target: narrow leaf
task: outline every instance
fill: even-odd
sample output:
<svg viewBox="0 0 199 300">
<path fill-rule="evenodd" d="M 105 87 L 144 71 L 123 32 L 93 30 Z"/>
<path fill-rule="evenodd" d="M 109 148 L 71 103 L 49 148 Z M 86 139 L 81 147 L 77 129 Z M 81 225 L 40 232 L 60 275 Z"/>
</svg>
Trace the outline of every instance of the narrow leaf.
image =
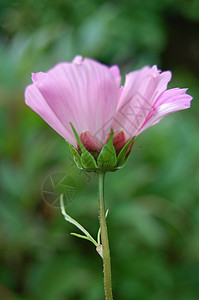
<svg viewBox="0 0 199 300">
<path fill-rule="evenodd" d="M 105 145 L 103 147 L 98 157 L 98 158 L 97 162 L 99 167 L 105 168 L 109 167 L 113 167 L 116 165 L 117 161 L 116 153 L 115 149 L 113 145 L 113 141 L 114 133 L 112 129 L 111 132 L 109 139 Z"/>
<path fill-rule="evenodd" d="M 63 193 L 60 197 L 60 202 L 62 215 L 64 216 L 65 220 L 71 223 L 77 227 L 79 229 L 89 238 L 90 238 L 95 245 L 97 244 L 96 242 L 86 229 L 75 220 L 66 213 L 64 206 L 63 197 Z"/>
<path fill-rule="evenodd" d="M 75 233 L 71 233 L 71 235 L 72 235 L 79 238 L 85 239 L 91 242 L 96 246 L 96 242 L 95 244 L 92 239 L 84 235 L 79 234 Z"/>
</svg>

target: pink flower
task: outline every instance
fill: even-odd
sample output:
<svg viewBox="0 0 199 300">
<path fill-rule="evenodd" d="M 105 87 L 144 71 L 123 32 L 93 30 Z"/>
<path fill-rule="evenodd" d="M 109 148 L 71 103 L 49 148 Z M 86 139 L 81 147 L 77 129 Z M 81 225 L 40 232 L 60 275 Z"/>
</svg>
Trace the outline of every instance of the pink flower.
<svg viewBox="0 0 199 300">
<path fill-rule="evenodd" d="M 99 152 L 108 139 L 112 128 L 114 132 L 114 146 L 117 152 L 134 136 L 138 136 L 142 132 L 151 126 L 157 123 L 166 115 L 173 112 L 184 109 L 189 108 L 192 97 L 186 93 L 187 89 L 182 89 L 176 88 L 167 90 L 167 85 L 171 78 L 171 71 L 161 72 L 156 66 L 150 67 L 146 66 L 140 70 L 131 72 L 126 75 L 124 86 L 121 86 L 121 78 L 119 68 L 116 66 L 109 67 L 91 59 L 87 58 L 83 59 L 78 55 L 71 63 L 60 63 L 46 73 L 40 72 L 36 74 L 32 74 L 33 83 L 26 88 L 25 95 L 26 104 L 32 108 L 39 115 L 56 131 L 67 141 L 77 148 L 78 146 L 74 135 L 70 125 L 72 123 L 87 150 Z"/>
</svg>

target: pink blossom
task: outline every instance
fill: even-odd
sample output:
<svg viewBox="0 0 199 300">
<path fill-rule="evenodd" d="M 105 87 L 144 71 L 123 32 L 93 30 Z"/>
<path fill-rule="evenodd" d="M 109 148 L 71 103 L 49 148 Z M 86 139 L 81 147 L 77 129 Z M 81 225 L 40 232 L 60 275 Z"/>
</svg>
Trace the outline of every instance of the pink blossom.
<svg viewBox="0 0 199 300">
<path fill-rule="evenodd" d="M 114 145 L 117 152 L 134 136 L 138 136 L 142 132 L 151 126 L 157 123 L 165 116 L 170 113 L 189 108 L 192 97 L 186 93 L 187 89 L 174 88 L 167 90 L 167 85 L 172 76 L 170 71 L 161 72 L 156 66 L 151 67 L 145 66 L 140 70 L 131 72 L 126 75 L 124 86 L 121 86 L 121 78 L 119 68 L 116 66 L 109 67 L 94 60 L 87 58 L 83 60 L 81 56 L 76 56 L 74 60 L 70 63 L 60 63 L 46 73 L 40 72 L 32 75 L 33 83 L 26 88 L 25 95 L 26 104 L 38 114 L 56 131 L 67 141 L 77 148 L 78 146 L 70 125 L 72 123 L 85 147 L 90 151 L 100 151 L 102 147 L 108 140 L 112 128 L 114 132 Z"/>
</svg>

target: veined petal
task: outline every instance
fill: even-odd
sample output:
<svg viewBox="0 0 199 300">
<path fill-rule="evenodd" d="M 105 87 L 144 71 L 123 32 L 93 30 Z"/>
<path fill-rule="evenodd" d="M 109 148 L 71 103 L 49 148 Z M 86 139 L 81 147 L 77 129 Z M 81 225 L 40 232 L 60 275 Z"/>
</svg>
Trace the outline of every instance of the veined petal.
<svg viewBox="0 0 199 300">
<path fill-rule="evenodd" d="M 83 142 L 90 151 L 100 152 L 102 148 L 109 138 L 110 132 L 114 131 L 114 138 L 113 142 L 115 150 L 118 151 L 129 140 L 134 136 L 136 136 L 149 127 L 159 122 L 162 118 L 168 114 L 178 110 L 189 108 L 192 97 L 186 94 L 187 90 L 178 88 L 167 90 L 167 85 L 171 78 L 171 71 L 162 72 L 155 66 L 151 67 L 147 66 L 137 71 L 131 72 L 127 74 L 124 86 L 120 87 L 121 79 L 119 68 L 116 66 L 109 67 L 89 58 L 84 59 L 80 56 L 76 56 L 71 63 L 60 63 L 46 73 L 40 72 L 32 75 L 33 84 L 27 87 L 25 93 L 26 103 L 36 112 L 53 128 L 68 141 L 77 148 L 77 143 L 70 125 L 71 122 Z"/>
<path fill-rule="evenodd" d="M 79 134 L 87 130 L 102 143 L 104 143 L 112 127 L 112 120 L 115 114 L 120 84 L 121 81 L 118 67 L 114 66 L 110 68 L 89 58 L 83 59 L 79 56 L 74 59 L 72 63 L 60 63 L 46 73 L 39 72 L 39 73 L 33 75 L 33 85 L 36 89 L 31 89 L 31 98 L 29 92 L 26 93 L 26 102 L 33 110 L 38 111 L 38 106 L 33 94 L 35 90 L 40 93 L 40 102 L 42 103 L 42 107 L 40 110 L 40 116 L 42 109 L 43 115 L 46 115 L 45 108 L 46 107 L 52 111 L 59 121 L 69 132 L 72 136 L 72 131 L 69 124 L 71 121 Z M 51 118 L 48 118 L 47 123 L 54 128 L 54 123 L 51 124 Z"/>
<path fill-rule="evenodd" d="M 125 134 L 124 133 L 122 129 L 119 133 L 114 136 L 113 143 L 114 147 L 116 151 L 116 153 L 119 153 L 120 151 L 125 145 L 127 141 L 126 140 Z"/>
<path fill-rule="evenodd" d="M 166 89 L 167 85 L 171 78 L 171 72 L 168 71 L 160 73 L 162 72 L 154 65 L 151 69 L 147 66 L 138 71 L 132 72 L 127 74 L 125 84 L 122 92 L 118 102 L 116 118 L 117 122 L 115 122 L 113 127 L 116 131 L 119 130 L 119 127 L 122 127 L 124 131 L 127 138 L 131 138 L 132 136 L 137 135 L 138 130 L 145 120 L 151 108 L 156 100 Z"/>
<path fill-rule="evenodd" d="M 57 132 L 66 140 L 73 145 L 76 146 L 76 140 L 73 135 L 70 131 L 70 126 L 67 126 L 67 124 L 63 124 L 60 120 L 59 118 L 53 110 L 48 104 L 45 99 L 35 85 L 31 84 L 33 85 L 28 86 L 25 91 L 25 100 L 26 104 L 30 107 L 39 115 Z"/>
<path fill-rule="evenodd" d="M 88 151 L 93 151 L 100 152 L 101 148 L 102 150 L 103 145 L 104 144 L 100 143 L 94 136 L 93 137 L 89 131 L 85 131 L 80 134 L 80 139 L 84 146 Z"/>
<path fill-rule="evenodd" d="M 114 66 L 110 68 L 106 66 L 96 62 L 90 59 L 85 59 L 86 72 L 87 76 L 87 99 L 83 99 L 83 105 L 87 104 L 86 114 L 88 130 L 103 144 L 105 143 L 112 127 L 112 124 L 116 109 L 118 96 L 121 82 L 121 79 L 118 66 Z"/>
<path fill-rule="evenodd" d="M 191 100 L 193 99 L 190 95 L 186 94 L 187 89 L 183 89 L 176 88 L 165 91 L 160 97 L 159 97 L 154 105 L 151 109 L 145 121 L 138 131 L 138 135 L 139 134 L 151 126 L 152 126 L 156 124 L 165 116 L 171 113 L 181 110 L 189 108 L 191 104 Z"/>
</svg>

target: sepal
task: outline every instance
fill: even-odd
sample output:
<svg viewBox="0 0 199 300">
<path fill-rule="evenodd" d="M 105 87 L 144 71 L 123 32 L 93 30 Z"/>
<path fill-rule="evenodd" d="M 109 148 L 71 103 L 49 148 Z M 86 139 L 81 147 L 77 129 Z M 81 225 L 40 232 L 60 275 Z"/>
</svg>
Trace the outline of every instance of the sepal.
<svg viewBox="0 0 199 300">
<path fill-rule="evenodd" d="M 122 168 L 125 166 L 129 156 L 131 152 L 130 150 L 129 152 L 129 147 L 130 147 L 135 138 L 135 136 L 129 140 L 122 149 L 119 153 L 117 159 L 117 168 L 121 169 Z"/>
<path fill-rule="evenodd" d="M 103 147 L 98 157 L 97 162 L 98 166 L 103 169 L 112 168 L 116 165 L 117 161 L 116 153 L 115 149 L 113 145 L 113 141 L 114 133 L 112 129 L 110 135 L 110 136 L 107 142 Z"/>
<path fill-rule="evenodd" d="M 79 147 L 77 149 L 71 145 L 69 146 L 72 153 L 74 157 L 74 160 L 78 168 L 90 172 L 96 172 L 101 171 L 106 172 L 108 171 L 113 172 L 124 167 L 126 163 L 131 152 L 131 147 L 134 140 L 135 136 L 130 139 L 124 146 L 120 151 L 118 155 L 117 154 L 113 143 L 114 139 L 114 133 L 112 129 L 108 140 L 99 153 L 96 152 L 94 153 L 89 152 L 85 147 L 82 142 L 74 127 L 71 122 L 71 126 Z"/>
<path fill-rule="evenodd" d="M 69 146 L 70 150 L 73 155 L 74 159 L 74 161 L 76 164 L 76 165 L 79 169 L 83 169 L 81 163 L 81 157 L 79 153 L 73 146 L 74 145 L 69 144 Z"/>
</svg>

